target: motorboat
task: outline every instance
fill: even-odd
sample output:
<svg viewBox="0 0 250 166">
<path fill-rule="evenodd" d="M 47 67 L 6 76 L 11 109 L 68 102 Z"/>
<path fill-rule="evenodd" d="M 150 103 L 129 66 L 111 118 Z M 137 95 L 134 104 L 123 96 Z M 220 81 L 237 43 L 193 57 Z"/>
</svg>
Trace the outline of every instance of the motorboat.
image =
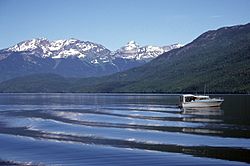
<svg viewBox="0 0 250 166">
<path fill-rule="evenodd" d="M 199 95 L 185 94 L 180 96 L 180 107 L 185 108 L 194 108 L 211 107 L 218 107 L 223 103 L 224 99 L 220 98 L 211 98 L 208 96 L 203 95 Z"/>
</svg>

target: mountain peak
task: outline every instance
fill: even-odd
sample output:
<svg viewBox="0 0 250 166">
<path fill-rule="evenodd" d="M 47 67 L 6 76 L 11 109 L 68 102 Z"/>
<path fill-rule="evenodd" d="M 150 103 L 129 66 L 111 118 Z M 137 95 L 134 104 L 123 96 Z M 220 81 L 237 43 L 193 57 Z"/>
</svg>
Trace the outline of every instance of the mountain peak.
<svg viewBox="0 0 250 166">
<path fill-rule="evenodd" d="M 132 40 L 127 43 L 128 45 L 131 44 L 138 44 L 133 40 Z"/>
<path fill-rule="evenodd" d="M 41 38 L 35 38 L 31 40 L 44 41 L 44 40 L 48 41 L 48 39 L 43 37 L 39 37 Z"/>
<path fill-rule="evenodd" d="M 137 43 L 133 40 L 131 41 L 129 41 L 126 45 L 126 47 L 134 48 L 139 47 L 139 44 Z"/>
<path fill-rule="evenodd" d="M 165 52 L 181 47 L 183 45 L 177 44 L 175 44 L 167 46 L 160 47 L 158 46 L 153 46 L 149 45 L 141 47 L 133 40 L 127 43 L 127 44 L 116 51 L 114 53 L 115 57 L 121 58 L 124 59 L 131 59 L 138 60 L 149 61 L 164 53 Z"/>
<path fill-rule="evenodd" d="M 6 51 L 19 52 L 28 51 L 31 53 L 41 57 L 50 57 L 54 59 L 61 58 L 74 57 L 83 58 L 86 56 L 90 55 L 94 57 L 96 56 L 100 56 L 104 52 L 111 52 L 103 46 L 102 45 L 86 41 L 81 41 L 77 39 L 73 38 L 68 39 L 64 40 L 58 40 L 50 41 L 45 38 L 34 38 L 34 39 L 23 41 L 11 47 L 6 49 Z"/>
<path fill-rule="evenodd" d="M 74 38 L 70 38 L 70 39 L 65 40 L 65 42 L 70 44 L 80 41 L 80 40 Z"/>
<path fill-rule="evenodd" d="M 49 44 L 49 41 L 45 38 L 34 38 L 34 39 L 23 41 L 15 45 L 14 46 L 7 49 L 9 51 L 19 52 L 22 51 L 32 51 L 42 46 L 44 46 L 44 47 Z"/>
</svg>

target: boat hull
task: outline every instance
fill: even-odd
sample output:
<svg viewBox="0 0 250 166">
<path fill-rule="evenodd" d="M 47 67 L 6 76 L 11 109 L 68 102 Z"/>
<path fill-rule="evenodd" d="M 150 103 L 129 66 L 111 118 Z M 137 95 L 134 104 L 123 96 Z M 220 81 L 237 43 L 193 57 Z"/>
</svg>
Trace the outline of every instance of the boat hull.
<svg viewBox="0 0 250 166">
<path fill-rule="evenodd" d="M 210 107 L 218 107 L 222 104 L 223 100 L 214 100 L 212 101 L 198 101 L 190 102 L 182 103 L 182 107 L 185 108 L 195 108 Z"/>
</svg>

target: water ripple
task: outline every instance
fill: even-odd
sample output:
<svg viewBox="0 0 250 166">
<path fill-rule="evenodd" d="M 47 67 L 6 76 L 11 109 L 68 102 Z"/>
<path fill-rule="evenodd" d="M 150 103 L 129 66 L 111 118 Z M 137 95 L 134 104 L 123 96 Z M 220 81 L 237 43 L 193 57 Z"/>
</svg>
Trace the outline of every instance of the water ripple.
<svg viewBox="0 0 250 166">
<path fill-rule="evenodd" d="M 118 103 L 114 102 L 114 96 L 110 98 L 103 96 L 97 100 L 104 100 L 99 104 L 90 102 L 99 96 L 82 96 L 78 94 L 76 102 L 79 102 L 79 97 L 86 99 L 88 103 L 76 104 L 70 103 L 58 105 L 52 104 L 29 104 L 12 104 L 0 105 L 0 140 L 8 142 L 5 138 L 17 139 L 17 142 L 13 141 L 10 147 L 2 143 L 2 150 L 0 150 L 0 163 L 23 165 L 31 163 L 35 165 L 41 165 L 40 161 L 45 161 L 38 156 L 46 156 L 46 148 L 54 152 L 60 150 L 52 147 L 48 146 L 51 142 L 55 142 L 59 145 L 65 148 L 73 147 L 79 144 L 83 146 L 95 145 L 97 149 L 101 147 L 123 149 L 122 154 L 135 150 L 144 151 L 137 154 L 137 157 L 129 156 L 139 163 L 136 159 L 140 154 L 144 156 L 147 154 L 157 154 L 158 157 L 165 154 L 174 153 L 209 158 L 250 163 L 250 127 L 246 124 L 236 124 L 225 122 L 225 114 L 228 113 L 219 108 L 199 109 L 180 109 L 174 104 L 163 104 L 155 103 L 145 104 L 145 100 L 150 97 L 142 98 L 143 103 L 126 103 L 123 97 L 119 98 Z M 94 158 L 81 156 L 77 159 L 72 156 L 68 158 L 65 155 L 65 162 L 80 163 L 84 160 L 95 161 L 95 165 L 108 158 L 114 158 L 116 153 L 111 156 L 103 151 L 103 158 L 98 160 Z M 31 147 L 36 146 L 40 147 L 39 154 L 37 149 L 32 148 L 23 150 L 28 154 L 19 154 L 24 157 L 19 157 L 16 153 L 21 147 L 22 141 L 30 139 L 36 142 L 31 143 Z M 50 160 L 46 160 L 45 164 L 57 164 L 62 165 L 61 161 L 56 159 L 57 154 L 47 153 L 53 156 Z M 31 161 L 24 160 L 30 153 L 33 153 Z M 46 97 L 35 96 L 36 99 L 43 100 L 47 100 Z M 162 160 L 156 161 L 154 160 L 153 164 L 163 164 Z M 57 102 L 60 97 L 52 95 L 48 99 L 55 97 Z M 112 165 L 109 159 L 105 164 Z M 129 102 L 133 96 L 129 95 Z M 36 145 L 37 141 L 43 141 Z M 152 159 L 148 162 L 152 164 Z M 16 158 L 10 157 L 15 155 Z M 6 154 L 2 153 L 6 150 Z M 139 96 L 136 96 L 137 101 Z M 23 99 L 18 98 L 18 101 Z M 34 98 L 28 98 L 33 100 Z M 114 163 L 118 161 L 114 160 Z M 222 162 L 221 164 L 228 162 Z"/>
</svg>

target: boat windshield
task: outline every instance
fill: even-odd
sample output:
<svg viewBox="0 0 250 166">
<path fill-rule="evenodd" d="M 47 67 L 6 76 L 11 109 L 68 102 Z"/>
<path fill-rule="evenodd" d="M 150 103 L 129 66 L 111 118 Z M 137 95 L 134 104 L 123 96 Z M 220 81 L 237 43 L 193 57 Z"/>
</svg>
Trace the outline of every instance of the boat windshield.
<svg viewBox="0 0 250 166">
<path fill-rule="evenodd" d="M 195 100 L 195 97 L 193 96 L 188 96 L 186 97 L 185 98 L 185 102 L 190 102 Z"/>
<path fill-rule="evenodd" d="M 209 99 L 209 96 L 185 96 L 185 102 L 190 102 L 200 100 L 205 100 Z"/>
<path fill-rule="evenodd" d="M 206 100 L 210 98 L 207 96 L 195 96 L 195 100 Z"/>
</svg>

